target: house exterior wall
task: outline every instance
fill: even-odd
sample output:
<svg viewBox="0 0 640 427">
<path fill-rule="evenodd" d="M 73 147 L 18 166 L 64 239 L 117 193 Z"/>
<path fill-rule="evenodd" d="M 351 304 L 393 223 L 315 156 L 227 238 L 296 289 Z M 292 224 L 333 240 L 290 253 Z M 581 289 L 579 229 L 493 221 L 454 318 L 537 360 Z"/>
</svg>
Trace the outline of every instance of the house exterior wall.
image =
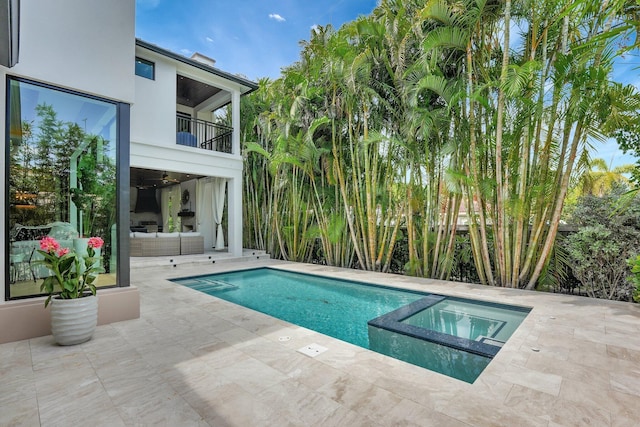
<svg viewBox="0 0 640 427">
<path fill-rule="evenodd" d="M 228 251 L 238 256 L 242 254 L 242 181 L 243 160 L 240 154 L 239 133 L 239 109 L 241 89 L 239 85 L 202 70 L 182 64 L 137 46 L 136 56 L 155 63 L 155 79 L 151 80 L 140 76 L 135 77 L 135 101 L 131 111 L 131 141 L 130 166 L 139 168 L 192 173 L 196 175 L 227 178 L 228 182 Z M 234 122 L 233 153 L 230 154 L 187 147 L 176 144 L 176 111 L 187 112 L 202 120 L 213 121 L 212 109 L 222 100 L 232 101 L 232 109 L 238 123 Z M 223 89 L 219 96 L 194 108 L 176 105 L 177 74 L 198 80 Z"/>
<path fill-rule="evenodd" d="M 0 140 L 6 141 L 6 118 L 7 76 L 23 78 L 84 94 L 95 96 L 126 105 L 126 126 L 128 140 L 128 105 L 134 101 L 135 10 L 135 2 L 128 0 L 82 0 L 30 0 L 20 2 L 20 61 L 12 68 L 0 67 L 0 115 L 2 122 L 0 129 Z M 0 342 L 48 334 L 48 317 L 28 315 L 34 304 L 42 305 L 42 298 L 25 301 L 5 301 L 4 291 L 0 300 L 0 316 L 3 325 L 16 324 L 27 319 L 30 323 L 22 335 L 8 336 L 6 328 L 0 328 Z M 108 294 L 117 299 L 122 297 L 121 303 L 131 302 L 132 309 L 121 315 L 115 312 L 105 323 L 139 316 L 139 306 L 136 288 L 120 288 L 109 290 Z M 7 248 L 6 222 L 7 200 L 2 196 L 0 203 L 0 244 Z M 7 161 L 5 150 L 0 150 L 0 162 L 5 177 Z M 0 271 L 6 271 L 7 256 L 0 258 Z M 4 273 L 1 280 L 4 289 Z M 3 184 L 3 195 L 7 189 Z"/>
<path fill-rule="evenodd" d="M 165 146 L 172 147 L 176 145 L 176 67 L 158 55 L 151 53 L 142 53 L 138 52 L 137 56 L 155 63 L 155 81 L 135 75 L 135 101 L 131 111 L 131 141 L 159 146 Z"/>
<path fill-rule="evenodd" d="M 12 68 L 0 67 L 0 116 L 6 121 L 7 76 L 17 77 L 68 90 L 113 101 L 124 114 L 120 129 L 119 141 L 131 141 L 121 151 L 130 161 L 130 166 L 171 171 L 187 171 L 200 175 L 222 177 L 228 179 L 229 253 L 242 255 L 242 161 L 239 144 L 239 102 L 241 93 L 247 89 L 238 83 L 137 47 L 135 39 L 135 2 L 131 0 L 28 0 L 20 3 L 20 61 Z M 224 89 L 217 98 L 188 111 L 207 120 L 212 120 L 211 109 L 226 102 L 231 102 L 234 119 L 233 154 L 210 152 L 177 145 L 175 140 L 176 82 L 177 73 Z M 49 334 L 48 316 L 37 310 L 43 298 L 7 302 L 3 291 L 0 300 L 0 324 L 25 324 L 19 332 L 0 329 L 0 343 Z M 137 289 L 131 288 L 100 290 L 100 324 L 139 317 L 139 303 Z M 155 62 L 155 80 L 149 80 L 135 75 L 135 56 Z M 2 196 L 0 204 L 0 244 L 8 248 L 5 223 L 8 201 Z M 7 269 L 8 255 L 0 257 L 0 272 Z M 0 163 L 7 165 L 6 150 L 0 150 Z M 6 125 L 0 127 L 0 140 L 6 141 Z M 120 172 L 120 180 L 128 183 L 128 167 L 125 172 Z M 119 189 L 125 199 L 129 197 L 128 187 Z M 129 211 L 123 201 L 118 211 Z M 120 227 L 120 237 L 129 231 Z M 121 253 L 128 258 L 128 251 L 125 247 Z"/>
<path fill-rule="evenodd" d="M 9 70 L 1 66 L 4 87 L 4 73 L 8 73 L 101 97 L 128 103 L 133 103 L 134 85 L 135 18 L 135 2 L 128 0 L 55 0 L 30 0 L 21 2 L 20 15 L 20 55 L 18 64 Z"/>
<path fill-rule="evenodd" d="M 240 85 L 199 69 L 182 64 L 140 47 L 136 47 L 136 56 L 154 63 L 155 67 L 155 79 L 151 80 L 140 76 L 135 76 L 135 98 L 131 113 L 132 122 L 131 133 L 131 139 L 132 143 L 150 144 L 156 146 L 174 147 L 176 143 L 176 112 L 184 112 L 203 120 L 212 121 L 213 117 L 212 110 L 218 105 L 229 102 L 236 103 L 239 118 L 239 101 L 242 89 Z M 192 108 L 176 105 L 177 79 L 177 74 L 207 83 L 223 90 L 211 100 Z M 239 151 L 239 146 L 234 146 L 234 161 L 242 161 Z M 234 126 L 234 140 L 239 138 L 239 119 L 238 126 Z"/>
<path fill-rule="evenodd" d="M 18 64 L 11 68 L 0 67 L 0 115 L 3 125 L 6 118 L 7 76 L 15 76 L 37 81 L 64 88 L 121 102 L 130 103 L 134 100 L 135 5 L 131 0 L 115 0 L 107 2 L 100 0 L 85 0 L 81 2 L 70 0 L 30 0 L 21 2 L 20 13 L 20 55 Z M 7 200 L 3 196 L 0 208 L 0 239 L 4 245 L 7 237 L 4 225 Z M 6 141 L 6 129 L 4 125 L 0 127 L 0 141 Z M 0 150 L 0 164 L 6 165 L 5 150 Z M 0 271 L 5 271 L 5 257 L 0 257 Z M 4 291 L 0 304 L 5 300 Z"/>
</svg>

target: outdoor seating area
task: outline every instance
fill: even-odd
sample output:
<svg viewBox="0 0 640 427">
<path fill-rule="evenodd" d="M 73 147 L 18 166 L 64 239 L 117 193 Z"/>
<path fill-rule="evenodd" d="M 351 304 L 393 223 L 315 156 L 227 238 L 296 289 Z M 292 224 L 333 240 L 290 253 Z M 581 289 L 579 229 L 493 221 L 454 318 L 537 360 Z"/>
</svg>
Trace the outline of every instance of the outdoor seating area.
<svg viewBox="0 0 640 427">
<path fill-rule="evenodd" d="M 175 232 L 171 233 L 153 232 L 132 232 L 130 235 L 130 257 L 150 257 L 179 255 L 200 254 L 204 254 L 204 237 L 199 232 Z"/>
</svg>

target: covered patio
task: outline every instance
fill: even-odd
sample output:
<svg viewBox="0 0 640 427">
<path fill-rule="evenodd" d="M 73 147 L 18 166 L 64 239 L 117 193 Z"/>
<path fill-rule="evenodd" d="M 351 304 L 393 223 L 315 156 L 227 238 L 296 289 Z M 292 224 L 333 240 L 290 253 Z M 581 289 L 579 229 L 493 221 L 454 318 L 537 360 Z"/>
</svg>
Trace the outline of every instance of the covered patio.
<svg viewBox="0 0 640 427">
<path fill-rule="evenodd" d="M 194 232 L 201 236 L 204 243 L 199 250 L 191 253 L 202 253 L 213 249 L 226 252 L 229 233 L 227 229 L 228 218 L 227 179 L 223 177 L 197 175 L 192 173 L 167 171 L 139 168 L 131 168 L 130 179 L 130 230 L 133 234 L 129 237 L 150 237 L 141 233 L 173 233 Z M 131 256 L 155 256 L 158 254 L 139 254 L 132 249 Z M 179 249 L 175 255 L 181 255 Z"/>
</svg>

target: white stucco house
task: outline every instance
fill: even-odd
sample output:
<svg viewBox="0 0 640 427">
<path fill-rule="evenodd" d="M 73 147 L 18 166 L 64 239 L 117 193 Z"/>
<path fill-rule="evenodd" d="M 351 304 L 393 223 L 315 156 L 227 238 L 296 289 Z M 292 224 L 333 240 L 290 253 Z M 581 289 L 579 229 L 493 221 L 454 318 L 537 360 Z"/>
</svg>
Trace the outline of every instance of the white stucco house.
<svg viewBox="0 0 640 427">
<path fill-rule="evenodd" d="M 223 250 L 239 256 L 242 252 L 242 158 L 240 150 L 240 97 L 258 88 L 253 81 L 216 69 L 214 61 L 200 53 L 188 58 L 135 38 L 135 2 L 131 0 L 28 0 L 0 0 L 0 112 L 5 124 L 0 130 L 6 148 L 0 153 L 4 174 L 0 235 L 4 256 L 0 257 L 4 291 L 0 301 L 0 325 L 21 325 L 11 330 L 0 329 L 0 343 L 49 334 L 48 313 L 43 309 L 37 286 L 42 274 L 31 266 L 38 239 L 46 235 L 56 237 L 63 246 L 73 247 L 91 234 L 105 239 L 103 287 L 99 292 L 99 324 L 139 317 L 138 291 L 129 284 L 130 233 L 196 233 L 201 236 L 205 250 Z"/>
</svg>

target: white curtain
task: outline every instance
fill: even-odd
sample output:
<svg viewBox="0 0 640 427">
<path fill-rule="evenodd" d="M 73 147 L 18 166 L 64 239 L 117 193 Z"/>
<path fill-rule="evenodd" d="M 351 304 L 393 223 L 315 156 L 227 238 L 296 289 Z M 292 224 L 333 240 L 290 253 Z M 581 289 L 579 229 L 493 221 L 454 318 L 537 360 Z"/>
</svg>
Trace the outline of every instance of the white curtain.
<svg viewBox="0 0 640 427">
<path fill-rule="evenodd" d="M 166 187 L 161 189 L 161 208 L 162 220 L 163 232 L 169 232 L 169 218 L 171 217 L 171 213 L 169 209 L 169 201 L 171 197 L 171 188 Z"/>
<path fill-rule="evenodd" d="M 215 249 L 224 249 L 225 245 L 222 223 L 223 217 L 226 186 L 226 179 L 222 178 L 212 178 L 212 203 L 213 219 L 216 226 Z"/>
<path fill-rule="evenodd" d="M 181 209 L 181 185 L 175 185 L 170 187 L 171 191 L 172 208 L 170 213 L 173 218 L 174 230 L 172 231 L 181 231 L 181 219 L 178 215 Z"/>
<path fill-rule="evenodd" d="M 180 198 L 181 196 L 180 185 L 175 185 L 170 187 L 165 187 L 161 189 L 161 208 L 163 232 L 170 232 L 169 227 L 169 218 L 173 218 L 174 231 L 181 231 L 180 226 L 180 218 L 177 214 L 180 212 L 181 204 Z M 171 209 L 169 209 L 169 202 L 171 199 Z"/>
<path fill-rule="evenodd" d="M 207 178 L 197 179 L 196 186 L 196 217 L 197 231 L 201 232 L 204 237 L 204 243 L 206 248 L 213 248 L 215 245 L 215 238 L 211 236 L 215 233 L 215 229 L 213 226 L 211 208 L 212 190 L 210 180 Z"/>
</svg>

